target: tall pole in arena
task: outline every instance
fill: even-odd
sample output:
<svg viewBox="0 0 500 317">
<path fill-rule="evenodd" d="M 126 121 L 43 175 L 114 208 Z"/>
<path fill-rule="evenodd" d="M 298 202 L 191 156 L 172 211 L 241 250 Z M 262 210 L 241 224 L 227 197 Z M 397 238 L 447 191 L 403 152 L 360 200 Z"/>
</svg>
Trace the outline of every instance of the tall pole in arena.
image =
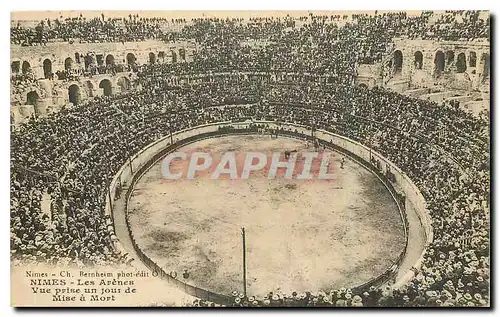
<svg viewBox="0 0 500 317">
<path fill-rule="evenodd" d="M 241 228 L 242 232 L 242 236 L 243 254 L 243 289 L 245 298 L 247 296 L 247 292 L 246 285 L 247 285 L 246 280 L 246 243 L 245 228 L 243 227 Z"/>
</svg>

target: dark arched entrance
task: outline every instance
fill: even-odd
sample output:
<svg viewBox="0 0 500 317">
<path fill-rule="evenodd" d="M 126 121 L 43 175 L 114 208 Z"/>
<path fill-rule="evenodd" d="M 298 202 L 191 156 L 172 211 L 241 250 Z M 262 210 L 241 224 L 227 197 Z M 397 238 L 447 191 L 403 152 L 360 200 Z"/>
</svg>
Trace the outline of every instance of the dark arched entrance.
<svg viewBox="0 0 500 317">
<path fill-rule="evenodd" d="M 39 96 L 37 92 L 36 91 L 32 91 L 28 93 L 26 99 L 27 99 L 26 102 L 27 105 L 36 105 L 39 98 Z"/>
<path fill-rule="evenodd" d="M 418 51 L 416 53 L 415 51 L 414 57 L 415 69 L 420 70 L 422 69 L 423 65 L 423 56 L 422 52 Z"/>
<path fill-rule="evenodd" d="M 103 95 L 106 96 L 110 96 L 112 93 L 112 86 L 110 80 L 106 79 L 103 79 L 99 84 L 99 88 L 102 88 L 103 90 Z"/>
<path fill-rule="evenodd" d="M 77 105 L 80 101 L 80 88 L 78 85 L 74 84 L 70 86 L 69 87 L 68 89 L 69 101 L 74 104 L 72 105 Z"/>
<path fill-rule="evenodd" d="M 400 50 L 396 50 L 394 53 L 393 60 L 394 73 L 397 74 L 402 72 L 403 60 L 403 55 L 401 51 Z"/>
<path fill-rule="evenodd" d="M 434 60 L 435 66 L 435 73 L 438 74 L 444 72 L 445 64 L 445 57 L 443 52 L 439 50 L 439 51 L 436 52 L 435 57 L 435 62 Z"/>
<path fill-rule="evenodd" d="M 457 72 L 459 73 L 463 73 L 465 72 L 467 68 L 466 59 L 465 53 L 459 53 L 457 57 L 456 66 Z"/>
<path fill-rule="evenodd" d="M 52 73 L 52 63 L 49 59 L 45 59 L 43 62 L 44 79 L 45 77 L 46 79 L 50 77 Z"/>
<path fill-rule="evenodd" d="M 150 52 L 149 55 L 149 63 L 151 64 L 155 64 L 156 60 L 156 55 L 152 52 Z"/>
<path fill-rule="evenodd" d="M 67 58 L 66 58 L 64 63 L 65 67 L 65 70 L 71 70 L 73 66 L 73 60 L 69 57 Z"/>
<path fill-rule="evenodd" d="M 136 61 L 136 58 L 134 54 L 132 53 L 128 53 L 126 56 L 127 64 L 130 65 L 134 65 Z"/>
<path fill-rule="evenodd" d="M 114 65 L 115 63 L 114 56 L 110 54 L 108 56 L 107 54 L 105 61 L 106 65 Z"/>
<path fill-rule="evenodd" d="M 23 74 L 27 74 L 30 71 L 31 67 L 29 62 L 25 61 L 22 64 L 22 72 Z"/>
<path fill-rule="evenodd" d="M 171 52 L 172 56 L 172 63 L 177 63 L 177 56 L 176 52 L 172 50 Z"/>
</svg>

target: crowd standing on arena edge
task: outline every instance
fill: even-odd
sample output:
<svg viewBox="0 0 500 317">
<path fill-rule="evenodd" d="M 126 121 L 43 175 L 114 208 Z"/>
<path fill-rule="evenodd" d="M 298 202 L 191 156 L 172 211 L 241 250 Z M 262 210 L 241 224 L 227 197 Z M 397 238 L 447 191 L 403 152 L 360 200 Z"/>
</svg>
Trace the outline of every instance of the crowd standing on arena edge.
<svg viewBox="0 0 500 317">
<path fill-rule="evenodd" d="M 279 292 L 269 293 L 264 298 L 247 297 L 235 291 L 232 306 L 327 306 L 346 307 L 379 306 L 485 306 L 489 304 L 490 263 L 489 256 L 489 118 L 487 112 L 474 116 L 464 111 L 455 103 L 437 103 L 416 99 L 380 88 L 369 89 L 353 85 L 356 64 L 379 61 L 395 36 L 447 40 L 469 40 L 489 37 L 489 22 L 478 18 L 479 12 L 463 11 L 445 14 L 431 25 L 426 24 L 433 13 L 429 11 L 417 16 L 408 16 L 404 13 L 387 13 L 375 15 L 286 17 L 282 18 L 223 19 L 213 18 L 185 20 L 146 19 L 131 15 L 125 19 L 83 18 L 44 20 L 34 29 L 11 27 L 11 43 L 23 45 L 43 45 L 54 39 L 72 42 L 139 41 L 151 38 L 172 41 L 182 38 L 194 39 L 201 46 L 192 63 L 172 64 L 134 65 L 134 89 L 117 95 L 96 97 L 81 104 L 41 118 L 33 118 L 11 133 L 11 256 L 13 263 L 46 263 L 83 266 L 96 264 L 123 263 L 123 255 L 114 249 L 114 238 L 109 229 L 110 219 L 104 216 L 107 188 L 113 176 L 132 154 L 170 132 L 208 123 L 226 121 L 265 120 L 305 124 L 336 133 L 368 145 L 399 166 L 414 182 L 425 197 L 432 222 L 434 240 L 426 249 L 421 268 L 409 283 L 397 289 L 372 287 L 362 290 L 346 289 L 285 294 Z M 210 76 L 210 80 L 202 79 L 190 84 L 172 85 L 168 80 L 172 74 L 205 74 L 212 72 L 230 72 L 224 76 Z M 277 70 L 330 76 L 324 82 L 313 76 L 302 76 L 300 81 L 270 81 L 268 77 Z M 240 46 L 240 41 L 252 39 L 269 42 L 265 47 Z M 42 200 L 47 192 L 50 196 L 51 217 L 42 212 Z M 195 300 L 191 306 L 219 306 L 203 300 Z M 269 76 L 240 76 L 240 71 L 264 73 Z M 181 25 L 179 31 L 171 32 L 165 25 Z M 14 85 L 31 79 L 17 79 Z"/>
</svg>

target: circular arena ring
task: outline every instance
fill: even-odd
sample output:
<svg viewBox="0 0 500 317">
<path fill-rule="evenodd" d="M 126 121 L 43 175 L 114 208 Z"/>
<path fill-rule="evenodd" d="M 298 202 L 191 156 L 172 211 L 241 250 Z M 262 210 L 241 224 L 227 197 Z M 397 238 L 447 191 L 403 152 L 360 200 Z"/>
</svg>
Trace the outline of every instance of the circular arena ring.
<svg viewBox="0 0 500 317">
<path fill-rule="evenodd" d="M 260 149 L 277 150 L 283 147 L 303 146 L 306 139 L 312 139 L 310 128 L 294 124 L 279 124 L 273 122 L 219 123 L 197 127 L 167 136 L 145 148 L 120 169 L 110 187 L 109 202 L 113 201 L 118 188 L 126 191 L 126 204 L 121 210 L 108 206 L 115 220 L 124 217 L 136 256 L 154 272 L 187 293 L 202 299 L 222 304 L 230 304 L 232 291 L 243 291 L 240 225 L 247 227 L 248 241 L 246 249 L 248 267 L 247 284 L 249 296 L 261 296 L 272 289 L 284 292 L 328 290 L 332 288 L 348 287 L 352 289 L 361 289 L 388 284 L 401 285 L 410 280 L 423 255 L 425 244 L 432 240 L 432 232 L 422 196 L 411 180 L 393 164 L 374 151 L 352 140 L 321 130 L 316 131 L 314 137 L 320 141 L 321 149 L 331 152 L 334 165 L 338 166 L 342 156 L 349 159 L 335 181 L 315 185 L 314 193 L 321 195 L 321 199 L 313 199 L 317 205 L 299 210 L 284 207 L 293 199 L 293 204 L 304 203 L 308 184 L 294 184 L 253 182 L 241 187 L 221 188 L 202 181 L 185 181 L 184 186 L 161 179 L 159 162 L 166 154 L 175 151 L 235 150 L 239 145 L 242 150 Z M 255 128 L 254 124 L 265 124 L 267 129 L 275 129 L 280 138 L 272 140 L 267 130 Z M 272 207 L 263 197 L 272 197 L 284 206 Z M 261 198 L 253 202 L 247 200 L 250 194 Z M 337 199 L 347 194 L 350 200 L 342 202 Z M 287 220 L 286 213 L 292 213 L 294 222 Z M 219 129 L 228 126 L 238 127 L 229 131 Z M 295 228 L 292 235 L 287 233 L 291 228 Z M 266 195 L 265 189 L 274 191 Z M 125 239 L 117 233 L 119 240 Z M 335 191 L 345 193 L 335 195 Z"/>
</svg>

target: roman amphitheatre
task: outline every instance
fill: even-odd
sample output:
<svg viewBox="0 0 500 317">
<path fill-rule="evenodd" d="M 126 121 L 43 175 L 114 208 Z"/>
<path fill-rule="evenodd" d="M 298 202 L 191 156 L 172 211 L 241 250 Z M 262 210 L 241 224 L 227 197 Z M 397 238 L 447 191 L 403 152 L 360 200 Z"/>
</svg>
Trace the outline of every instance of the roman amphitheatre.
<svg viewBox="0 0 500 317">
<path fill-rule="evenodd" d="M 18 12 L 12 15 L 10 67 L 11 191 L 11 262 L 18 269 L 32 264 L 120 267 L 152 274 L 151 285 L 137 302 L 122 303 L 127 305 L 272 307 L 355 307 L 490 306 L 490 22 L 489 11 L 351 12 L 215 12 L 209 16 L 195 11 L 183 17 L 181 12 Z M 217 157 L 234 150 L 240 163 L 246 152 L 278 152 L 283 160 L 293 151 L 302 161 L 305 150 L 331 156 L 329 170 L 335 177 L 330 180 L 269 179 L 258 170 L 248 179 L 211 179 L 208 173 L 199 173 L 195 179 L 164 180 L 160 166 L 163 158 L 176 150 L 184 153 L 209 152 Z M 31 300 L 19 297 L 19 304 L 32 305 Z M 173 169 L 182 170 L 184 166 L 176 160 Z"/>
</svg>

